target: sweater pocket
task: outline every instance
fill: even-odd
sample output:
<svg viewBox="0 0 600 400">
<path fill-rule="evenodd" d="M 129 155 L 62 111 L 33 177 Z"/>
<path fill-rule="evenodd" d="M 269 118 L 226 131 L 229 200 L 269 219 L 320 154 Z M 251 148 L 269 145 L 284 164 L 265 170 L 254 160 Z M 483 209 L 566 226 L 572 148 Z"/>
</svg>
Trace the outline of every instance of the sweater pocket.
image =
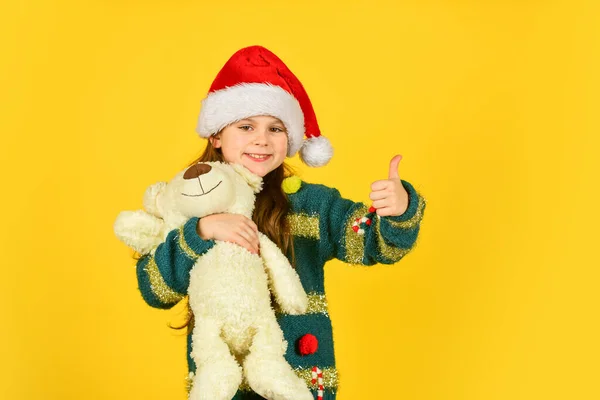
<svg viewBox="0 0 600 400">
<path fill-rule="evenodd" d="M 305 369 L 317 366 L 320 368 L 331 367 L 335 367 L 334 349 L 331 322 L 328 316 L 324 314 L 308 314 L 304 315 L 278 315 L 278 321 L 283 332 L 285 340 L 287 341 L 287 347 L 285 358 L 292 367 Z"/>
</svg>

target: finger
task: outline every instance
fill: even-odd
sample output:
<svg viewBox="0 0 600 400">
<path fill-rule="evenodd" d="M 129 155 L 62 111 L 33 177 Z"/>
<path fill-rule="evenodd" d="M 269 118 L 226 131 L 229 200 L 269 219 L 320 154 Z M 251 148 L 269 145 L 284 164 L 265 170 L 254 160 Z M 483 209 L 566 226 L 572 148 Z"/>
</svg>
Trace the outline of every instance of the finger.
<svg viewBox="0 0 600 400">
<path fill-rule="evenodd" d="M 259 248 L 259 244 L 258 229 L 256 224 L 250 219 L 244 216 L 243 217 L 243 222 L 244 222 L 241 227 L 248 235 L 247 239 L 253 244 L 258 252 L 260 251 Z"/>
<path fill-rule="evenodd" d="M 252 239 L 256 241 L 258 244 L 259 238 L 258 232 L 253 226 L 247 227 L 249 226 L 245 226 L 245 227 L 251 235 Z"/>
<path fill-rule="evenodd" d="M 372 206 L 376 208 L 378 211 L 381 207 L 382 208 L 389 206 L 389 203 L 387 199 L 380 199 L 382 200 L 377 200 L 372 203 Z"/>
<path fill-rule="evenodd" d="M 253 230 L 251 230 L 248 226 L 242 225 L 235 231 L 240 235 L 250 242 L 253 240 Z"/>
<path fill-rule="evenodd" d="M 234 234 L 233 241 L 237 244 L 245 248 L 251 253 L 255 254 L 258 252 L 257 251 L 251 243 L 245 238 L 240 234 Z"/>
<path fill-rule="evenodd" d="M 401 158 L 402 160 L 402 155 L 395 155 L 390 162 L 388 179 L 400 179 L 398 168 Z"/>
<path fill-rule="evenodd" d="M 251 228 L 245 225 L 241 227 L 241 229 L 240 234 L 253 245 L 256 250 L 258 250 L 259 246 L 259 239 L 257 233 Z"/>
<path fill-rule="evenodd" d="M 385 191 L 374 191 L 370 193 L 369 198 L 372 200 L 378 200 L 383 199 L 389 197 L 389 192 Z"/>
<path fill-rule="evenodd" d="M 386 208 L 377 209 L 376 211 L 377 215 L 382 216 L 388 216 L 392 215 L 392 208 L 390 207 L 384 207 Z"/>
<path fill-rule="evenodd" d="M 374 191 L 383 190 L 388 188 L 390 183 L 389 180 L 379 180 L 377 181 L 376 181 L 371 184 L 371 190 Z"/>
<path fill-rule="evenodd" d="M 252 243 L 257 251 L 260 251 L 260 245 L 259 238 L 256 232 L 255 231 L 251 232 L 253 233 L 252 239 Z"/>
<path fill-rule="evenodd" d="M 244 216 L 244 220 L 247 225 L 251 227 L 255 232 L 258 232 L 258 228 L 257 226 L 252 219 L 248 218 Z"/>
</svg>

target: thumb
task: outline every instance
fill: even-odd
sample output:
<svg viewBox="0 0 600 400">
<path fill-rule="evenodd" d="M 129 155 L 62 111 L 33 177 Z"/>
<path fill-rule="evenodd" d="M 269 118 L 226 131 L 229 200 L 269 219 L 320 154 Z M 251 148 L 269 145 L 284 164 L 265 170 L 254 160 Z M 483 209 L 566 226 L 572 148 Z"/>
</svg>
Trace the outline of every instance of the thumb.
<svg viewBox="0 0 600 400">
<path fill-rule="evenodd" d="M 400 162 L 402 158 L 402 155 L 395 155 L 390 162 L 389 173 L 388 179 L 400 179 L 400 177 L 398 171 L 398 167 Z"/>
</svg>

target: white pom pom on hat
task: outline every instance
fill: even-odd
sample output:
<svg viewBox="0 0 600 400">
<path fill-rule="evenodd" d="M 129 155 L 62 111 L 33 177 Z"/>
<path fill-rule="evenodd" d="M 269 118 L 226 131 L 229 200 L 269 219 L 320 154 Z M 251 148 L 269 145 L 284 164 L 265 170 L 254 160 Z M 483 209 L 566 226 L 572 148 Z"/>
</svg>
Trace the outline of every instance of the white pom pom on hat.
<svg viewBox="0 0 600 400">
<path fill-rule="evenodd" d="M 251 46 L 239 50 L 231 56 L 217 75 L 210 88 L 207 97 L 203 100 L 196 130 L 201 137 L 208 138 L 230 124 L 248 117 L 260 115 L 270 115 L 281 120 L 288 131 L 288 158 L 300 151 L 300 159 L 312 168 L 326 165 L 333 156 L 333 149 L 328 139 L 321 135 L 316 116 L 309 98 L 300 81 L 276 55 L 262 46 Z"/>
</svg>

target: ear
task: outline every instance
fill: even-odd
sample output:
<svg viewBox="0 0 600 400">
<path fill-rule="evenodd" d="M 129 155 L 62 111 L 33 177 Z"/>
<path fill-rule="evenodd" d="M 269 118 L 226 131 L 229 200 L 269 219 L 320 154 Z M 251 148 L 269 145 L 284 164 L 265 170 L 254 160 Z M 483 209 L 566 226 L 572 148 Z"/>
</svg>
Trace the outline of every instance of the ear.
<svg viewBox="0 0 600 400">
<path fill-rule="evenodd" d="M 130 247 L 142 254 L 147 254 L 159 245 L 163 241 L 164 227 L 164 221 L 142 210 L 135 211 L 124 211 L 119 214 L 114 224 L 113 228 L 117 238 Z"/>
<path fill-rule="evenodd" d="M 211 144 L 214 148 L 219 148 L 222 146 L 220 133 L 216 133 L 218 134 L 213 135 L 208 138 Z"/>
<path fill-rule="evenodd" d="M 143 200 L 143 204 L 144 208 L 148 213 L 162 219 L 163 215 L 159 208 L 157 204 L 157 199 L 159 195 L 164 192 L 167 185 L 167 182 L 159 182 L 154 184 L 147 188 L 144 194 Z"/>
<path fill-rule="evenodd" d="M 262 190 L 262 178 L 256 175 L 250 171 L 245 167 L 239 164 L 230 164 L 233 169 L 244 179 L 253 190 L 256 194 Z"/>
</svg>

